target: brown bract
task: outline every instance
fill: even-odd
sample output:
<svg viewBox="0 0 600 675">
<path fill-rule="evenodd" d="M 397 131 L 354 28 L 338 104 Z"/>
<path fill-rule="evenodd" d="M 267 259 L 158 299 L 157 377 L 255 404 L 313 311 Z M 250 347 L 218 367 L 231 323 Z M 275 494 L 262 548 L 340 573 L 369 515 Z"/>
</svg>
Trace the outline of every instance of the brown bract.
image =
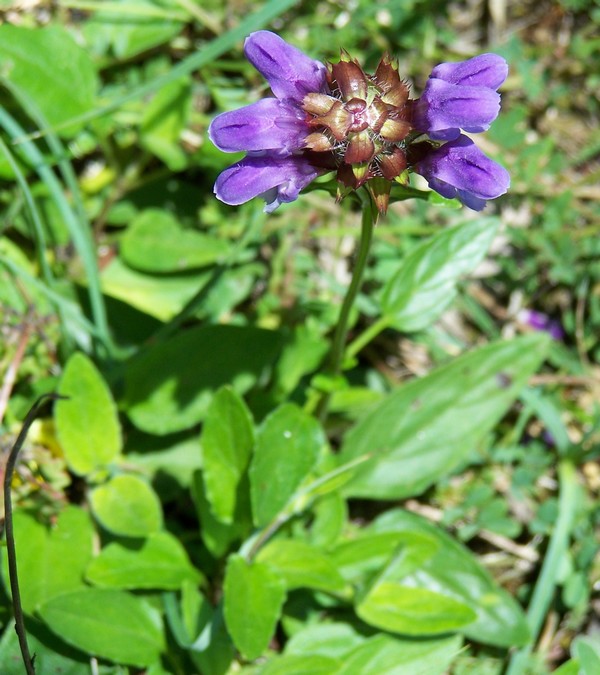
<svg viewBox="0 0 600 675">
<path fill-rule="evenodd" d="M 392 181 L 400 179 L 407 167 L 405 140 L 412 129 L 408 85 L 400 79 L 397 63 L 393 62 L 387 54 L 382 57 L 373 75 L 367 75 L 356 61 L 342 50 L 340 62 L 328 65 L 327 79 L 330 93 L 311 93 L 304 98 L 302 106 L 307 115 L 307 122 L 312 131 L 305 140 L 305 148 L 316 153 L 332 153 L 338 166 L 337 179 L 346 189 L 357 189 L 366 183 L 376 200 L 379 210 L 386 212 Z M 343 196 L 343 188 L 338 197 Z"/>
</svg>

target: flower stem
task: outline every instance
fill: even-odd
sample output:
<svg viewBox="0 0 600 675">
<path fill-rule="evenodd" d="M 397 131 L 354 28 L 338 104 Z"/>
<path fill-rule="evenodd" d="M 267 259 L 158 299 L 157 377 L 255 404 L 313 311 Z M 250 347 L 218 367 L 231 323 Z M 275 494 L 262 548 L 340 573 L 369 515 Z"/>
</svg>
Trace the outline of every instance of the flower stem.
<svg viewBox="0 0 600 675">
<path fill-rule="evenodd" d="M 343 302 L 333 338 L 326 374 L 333 378 L 341 373 L 344 359 L 349 317 L 355 300 L 361 285 L 364 272 L 368 258 L 372 239 L 373 230 L 377 217 L 377 211 L 370 197 L 364 197 L 361 226 L 361 235 L 351 280 L 350 284 Z M 316 408 L 316 417 L 322 421 L 326 418 L 327 410 L 331 396 L 331 392 L 324 392 L 319 401 Z"/>
<path fill-rule="evenodd" d="M 386 316 L 383 316 L 378 319 L 352 341 L 346 351 L 346 358 L 353 358 L 357 354 L 370 342 L 384 330 L 388 328 L 390 319 Z"/>
</svg>

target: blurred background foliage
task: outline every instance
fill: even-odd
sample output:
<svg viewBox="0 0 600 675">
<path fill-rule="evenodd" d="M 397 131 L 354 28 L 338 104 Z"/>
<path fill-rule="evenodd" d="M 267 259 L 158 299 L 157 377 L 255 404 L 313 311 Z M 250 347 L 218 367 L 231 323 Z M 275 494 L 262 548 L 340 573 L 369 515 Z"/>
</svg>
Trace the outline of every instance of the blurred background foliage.
<svg viewBox="0 0 600 675">
<path fill-rule="evenodd" d="M 569 544 L 550 587 L 540 635 L 522 672 L 547 673 L 564 664 L 562 673 L 600 673 L 600 656 L 585 640 L 599 633 L 600 354 L 600 1 L 570 0 L 440 2 L 436 0 L 268 2 L 205 0 L 0 0 L 0 329 L 0 413 L 3 451 L 7 452 L 28 408 L 40 393 L 71 387 L 89 398 L 86 415 L 58 410 L 34 425 L 13 485 L 24 531 L 40 537 L 31 513 L 45 522 L 74 518 L 81 542 L 98 536 L 76 508 L 87 503 L 101 527 L 103 551 L 119 536 L 162 536 L 154 545 L 181 562 L 168 589 L 193 588 L 209 576 L 209 598 L 218 601 L 225 555 L 239 531 L 197 533 L 196 508 L 204 524 L 210 521 L 197 473 L 203 463 L 196 442 L 217 386 L 229 382 L 245 399 L 257 424 L 283 403 L 309 404 L 319 386 L 333 389 L 327 436 L 336 449 L 351 426 L 393 390 L 481 345 L 535 331 L 527 311 L 536 310 L 561 327 L 542 368 L 508 412 L 463 459 L 426 489 L 395 503 L 440 525 L 469 547 L 493 578 L 527 609 L 562 506 L 556 465 L 566 457 L 577 468 Z M 458 284 L 449 304 L 416 329 L 386 328 L 353 355 L 342 383 L 316 379 L 348 280 L 361 214 L 316 188 L 267 218 L 257 202 L 233 208 L 217 203 L 211 189 L 217 174 L 237 158 L 216 151 L 205 132 L 213 115 L 258 100 L 268 89 L 242 55 L 243 37 L 259 28 L 270 28 L 314 58 L 336 61 L 342 48 L 371 70 L 385 51 L 393 55 L 418 96 L 433 65 L 494 50 L 511 64 L 500 117 L 478 143 L 512 173 L 511 191 L 488 206 L 484 218 L 497 231 L 486 259 Z M 353 321 L 351 341 L 370 328 L 381 313 L 382 291 L 411 250 L 446 227 L 467 222 L 476 216 L 434 199 L 398 202 L 378 225 L 371 259 Z M 473 640 L 446 666 L 454 674 L 505 672 L 507 652 Z M 357 527 L 384 512 L 389 502 L 353 499 L 346 515 L 339 503 L 313 515 L 325 542 L 336 518 Z M 50 643 L 67 663 L 78 663 L 98 646 L 57 647 L 39 621 L 31 630 L 39 653 Z M 7 598 L 3 598 L 0 617 L 7 627 L 0 649 L 1 672 L 19 672 Z M 299 602 L 295 617 L 292 596 L 282 631 L 270 646 L 275 654 L 299 626 L 317 619 Z M 124 471 L 144 522 L 118 515 L 119 472 Z M 181 655 L 146 672 L 196 672 Z M 131 610 L 162 650 L 156 622 L 135 605 Z M 54 622 L 53 605 L 41 605 L 47 626 Z M 74 561 L 72 575 L 78 578 L 88 561 Z M 198 672 L 226 672 L 203 661 Z M 190 589 L 182 591 L 190 607 L 199 600 Z M 100 672 L 127 672 L 101 661 Z M 103 570 L 87 570 L 87 581 L 98 580 Z M 197 363 L 204 363 L 201 385 L 195 378 Z M 172 625 L 167 641 L 182 643 Z M 98 653 L 119 664 L 119 654 Z"/>
</svg>

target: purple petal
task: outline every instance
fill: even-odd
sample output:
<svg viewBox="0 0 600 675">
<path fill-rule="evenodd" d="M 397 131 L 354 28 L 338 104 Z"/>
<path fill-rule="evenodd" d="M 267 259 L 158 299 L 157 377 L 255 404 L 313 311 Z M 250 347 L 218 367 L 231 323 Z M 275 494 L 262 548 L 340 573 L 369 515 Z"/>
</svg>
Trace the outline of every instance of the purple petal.
<svg viewBox="0 0 600 675">
<path fill-rule="evenodd" d="M 527 324 L 536 330 L 548 332 L 554 340 L 562 340 L 564 336 L 564 332 L 559 321 L 551 319 L 547 314 L 534 310 L 524 309 L 519 312 L 517 318 L 522 322 Z"/>
<path fill-rule="evenodd" d="M 290 98 L 300 103 L 306 94 L 313 92 L 321 92 L 325 90 L 326 86 L 325 82 L 326 68 L 323 64 L 310 58 L 293 46 L 287 43 L 277 35 L 268 31 L 259 31 L 251 34 L 245 41 L 244 50 L 246 57 L 267 80 L 273 92 L 278 99 Z"/>
<path fill-rule="evenodd" d="M 216 181 L 214 191 L 218 199 L 229 205 L 238 205 L 246 202 L 255 197 L 260 196 L 266 201 L 265 212 L 273 212 L 281 203 L 294 201 L 298 196 L 299 192 L 317 177 L 319 171 L 302 156 L 281 157 L 270 154 L 257 156 L 248 156 L 221 173 Z"/>
<path fill-rule="evenodd" d="M 280 150 L 288 154 L 302 147 L 305 138 L 309 132 L 303 112 L 292 103 L 273 98 L 267 98 L 237 110 L 223 113 L 214 118 L 208 129 L 209 138 L 221 150 L 225 152 L 275 150 Z"/>
<path fill-rule="evenodd" d="M 413 123 L 418 130 L 427 133 L 433 140 L 451 140 L 458 137 L 461 129 L 470 132 L 479 132 L 487 130 L 497 116 L 500 109 L 500 95 L 489 88 L 456 85 L 445 82 L 439 79 L 430 78 L 427 83 L 423 94 L 414 106 L 414 116 Z"/>
<path fill-rule="evenodd" d="M 486 200 L 495 198 L 505 193 L 510 185 L 510 177 L 505 168 L 488 158 L 468 137 L 460 136 L 459 138 L 429 152 L 415 167 L 415 171 L 426 178 L 431 188 L 448 198 L 455 197 L 468 207 L 478 211 L 484 208 Z"/>
<path fill-rule="evenodd" d="M 452 84 L 464 86 L 477 86 L 497 90 L 507 77 L 508 71 L 508 64 L 502 57 L 491 53 L 486 53 L 461 62 L 453 63 L 443 63 L 435 67 L 430 76 Z"/>
</svg>

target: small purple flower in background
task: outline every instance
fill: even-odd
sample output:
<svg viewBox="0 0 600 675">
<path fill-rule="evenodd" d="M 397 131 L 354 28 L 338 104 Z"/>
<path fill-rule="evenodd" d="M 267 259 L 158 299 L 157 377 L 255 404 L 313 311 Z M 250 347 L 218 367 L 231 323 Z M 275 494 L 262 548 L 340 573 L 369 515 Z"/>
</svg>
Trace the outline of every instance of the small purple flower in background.
<svg viewBox="0 0 600 675">
<path fill-rule="evenodd" d="M 246 57 L 267 80 L 275 96 L 215 117 L 209 128 L 209 135 L 214 144 L 225 152 L 246 151 L 246 157 L 223 172 L 216 180 L 215 195 L 224 203 L 238 205 L 260 195 L 266 202 L 265 211 L 271 212 L 284 202 L 295 201 L 301 190 L 322 173 L 337 170 L 338 198 L 365 185 L 383 214 L 387 209 L 392 182 L 407 183 L 409 172 L 413 171 L 425 177 L 432 189 L 449 198 L 455 197 L 473 210 L 481 210 L 487 201 L 505 193 L 509 185 L 508 171 L 485 156 L 461 131 L 478 132 L 488 129 L 500 109 L 500 97 L 496 90 L 506 78 L 507 66 L 502 57 L 486 54 L 458 63 L 443 63 L 434 68 L 421 98 L 410 101 L 408 84 L 400 79 L 397 64 L 386 55 L 382 57 L 373 75 L 367 75 L 356 61 L 343 51 L 340 63 L 325 65 L 310 58 L 271 32 L 259 31 L 247 37 L 244 47 Z"/>
<path fill-rule="evenodd" d="M 547 332 L 554 340 L 562 340 L 564 337 L 564 331 L 559 321 L 551 319 L 547 314 L 535 310 L 523 309 L 518 312 L 517 318 L 520 322 L 529 326 L 535 330 Z"/>
</svg>

